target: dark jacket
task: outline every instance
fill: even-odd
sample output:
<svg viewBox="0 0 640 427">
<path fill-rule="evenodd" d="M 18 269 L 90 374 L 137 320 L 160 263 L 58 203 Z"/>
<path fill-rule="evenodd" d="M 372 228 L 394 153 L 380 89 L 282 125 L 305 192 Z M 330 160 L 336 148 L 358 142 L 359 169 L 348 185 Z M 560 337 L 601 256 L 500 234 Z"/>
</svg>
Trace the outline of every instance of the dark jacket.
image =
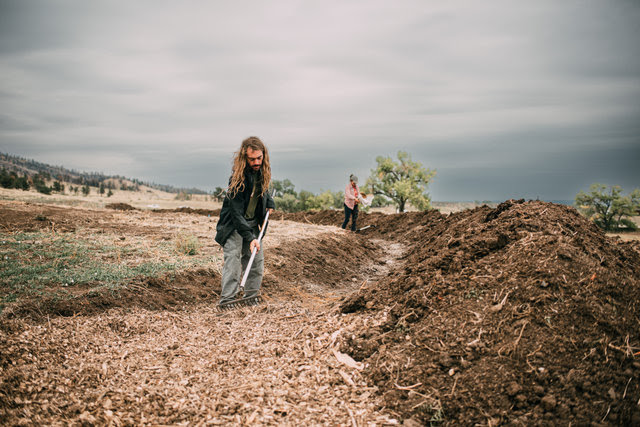
<svg viewBox="0 0 640 427">
<path fill-rule="evenodd" d="M 216 229 L 215 241 L 223 245 L 235 229 L 240 234 L 245 241 L 251 241 L 258 238 L 256 231 L 250 227 L 245 218 L 245 213 L 251 197 L 254 179 L 258 179 L 258 195 L 261 191 L 261 180 L 262 174 L 261 170 L 256 173 L 248 168 L 245 171 L 243 191 L 238 191 L 232 198 L 229 194 L 225 197 Z M 255 212 L 255 217 L 261 227 L 268 208 L 275 209 L 275 203 L 267 191 L 263 196 L 259 196 Z"/>
</svg>

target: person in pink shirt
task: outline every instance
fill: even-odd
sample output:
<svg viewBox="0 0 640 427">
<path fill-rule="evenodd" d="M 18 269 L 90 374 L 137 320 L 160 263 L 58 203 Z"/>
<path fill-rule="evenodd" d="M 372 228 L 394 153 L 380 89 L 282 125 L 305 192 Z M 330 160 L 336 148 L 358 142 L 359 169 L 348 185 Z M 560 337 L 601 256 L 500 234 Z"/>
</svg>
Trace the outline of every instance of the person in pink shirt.
<svg viewBox="0 0 640 427">
<path fill-rule="evenodd" d="M 358 215 L 358 207 L 360 200 L 360 190 L 358 186 L 358 177 L 352 174 L 350 176 L 350 180 L 345 189 L 345 199 L 344 203 L 345 215 L 345 219 L 341 227 L 341 228 L 345 230 L 351 216 L 351 231 L 356 231 L 356 223 Z"/>
</svg>

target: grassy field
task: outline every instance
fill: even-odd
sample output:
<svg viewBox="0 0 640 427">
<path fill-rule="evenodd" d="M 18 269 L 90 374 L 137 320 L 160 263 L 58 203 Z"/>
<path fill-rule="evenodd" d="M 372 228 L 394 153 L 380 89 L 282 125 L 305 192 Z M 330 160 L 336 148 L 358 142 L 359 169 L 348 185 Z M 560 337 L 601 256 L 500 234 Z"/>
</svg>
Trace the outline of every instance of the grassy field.
<svg viewBox="0 0 640 427">
<path fill-rule="evenodd" d="M 8 303 L 29 297 L 58 299 L 73 298 L 78 288 L 84 288 L 85 294 L 119 289 L 124 284 L 135 278 L 144 277 L 155 277 L 174 272 L 197 267 L 210 265 L 220 260 L 198 250 L 201 244 L 196 236 L 186 233 L 178 233 L 171 239 L 152 242 L 144 236 L 122 238 L 110 234 L 91 232 L 66 233 L 44 230 L 42 231 L 10 233 L 0 232 L 0 255 L 2 267 L 0 282 L 3 286 L 0 292 L 0 310 Z"/>
<path fill-rule="evenodd" d="M 152 209 L 173 209 L 183 206 L 202 209 L 216 209 L 222 205 L 204 195 L 193 195 L 190 200 L 178 200 L 174 194 L 148 189 L 138 192 L 116 190 L 113 196 L 62 194 L 45 195 L 34 191 L 26 191 L 2 188 L 0 192 L 0 208 L 4 208 L 3 226 L 0 230 L 0 308 L 17 301 L 35 300 L 52 301 L 80 298 L 93 293 L 110 292 L 127 285 L 136 278 L 157 277 L 201 267 L 218 268 L 221 263 L 221 255 L 214 250 L 212 219 L 205 217 L 195 219 L 178 213 L 167 216 L 152 213 Z M 108 204 L 128 204 L 141 210 L 127 213 L 105 208 Z M 23 221 L 23 226 L 11 228 L 13 221 Z"/>
</svg>

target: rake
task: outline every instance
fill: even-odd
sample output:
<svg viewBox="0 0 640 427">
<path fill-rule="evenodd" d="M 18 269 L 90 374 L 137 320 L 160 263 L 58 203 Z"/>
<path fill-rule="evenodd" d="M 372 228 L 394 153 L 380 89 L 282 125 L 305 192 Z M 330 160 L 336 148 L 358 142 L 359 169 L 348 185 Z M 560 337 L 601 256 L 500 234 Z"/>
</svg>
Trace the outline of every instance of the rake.
<svg viewBox="0 0 640 427">
<path fill-rule="evenodd" d="M 259 294 L 256 296 L 240 298 L 220 304 L 218 306 L 218 310 L 221 311 L 231 310 L 245 306 L 252 306 L 260 304 L 262 302 L 262 298 Z M 244 287 L 257 251 L 255 247 L 252 251 L 251 256 L 248 262 L 240 284 L 238 294 L 244 293 Z M 269 210 L 267 210 L 265 218 L 257 240 L 260 243 L 264 233 L 269 217 Z"/>
</svg>

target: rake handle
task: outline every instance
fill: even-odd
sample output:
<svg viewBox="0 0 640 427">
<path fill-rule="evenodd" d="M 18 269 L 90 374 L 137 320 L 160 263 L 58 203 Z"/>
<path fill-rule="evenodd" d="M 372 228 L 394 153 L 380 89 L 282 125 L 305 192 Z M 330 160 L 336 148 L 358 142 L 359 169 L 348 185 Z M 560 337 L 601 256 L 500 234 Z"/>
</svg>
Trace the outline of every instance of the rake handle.
<svg viewBox="0 0 640 427">
<path fill-rule="evenodd" d="M 254 248 L 252 251 L 250 259 L 248 263 L 241 282 L 240 285 L 240 290 L 243 291 L 247 279 L 254 259 L 258 249 Z M 270 211 L 267 210 L 265 218 L 257 240 L 260 244 L 268 220 Z"/>
</svg>

